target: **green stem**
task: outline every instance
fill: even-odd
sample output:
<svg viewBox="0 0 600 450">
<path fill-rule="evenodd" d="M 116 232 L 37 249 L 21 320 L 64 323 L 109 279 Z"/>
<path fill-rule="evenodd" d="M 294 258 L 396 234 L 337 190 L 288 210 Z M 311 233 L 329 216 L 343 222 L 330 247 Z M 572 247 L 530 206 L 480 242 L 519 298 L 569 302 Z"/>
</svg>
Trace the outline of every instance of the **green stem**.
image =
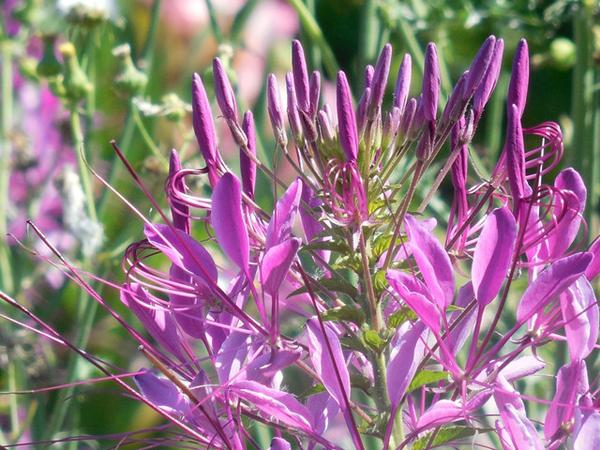
<svg viewBox="0 0 600 450">
<path fill-rule="evenodd" d="M 70 121 L 71 131 L 78 158 L 78 168 L 83 190 L 86 198 L 87 211 L 89 216 L 92 220 L 97 221 L 97 215 L 93 192 L 92 184 L 89 171 L 86 165 L 85 144 L 79 115 L 76 110 L 76 106 L 72 106 L 70 113 Z"/>
<path fill-rule="evenodd" d="M 168 167 L 168 160 L 162 153 L 158 147 L 154 142 L 150 134 L 146 128 L 140 115 L 135 105 L 132 105 L 133 109 L 132 116 L 139 132 L 142 137 L 144 141 L 148 146 L 153 154 L 164 164 Z"/>
<path fill-rule="evenodd" d="M 369 63 L 369 61 L 373 61 L 376 56 L 378 37 L 378 21 L 376 12 L 377 10 L 375 2 L 372 0 L 365 0 L 362 9 L 361 14 L 359 48 L 359 55 L 360 67 L 362 67 Z"/>
<path fill-rule="evenodd" d="M 1 129 L 0 172 L 0 280 L 0 288 L 8 293 L 13 293 L 14 289 L 14 284 L 10 260 L 10 250 L 6 241 L 7 225 L 8 188 L 10 167 L 10 131 L 12 127 L 13 89 L 12 66 L 12 50 L 10 42 L 6 41 L 1 43 L 2 61 L 1 83 L 2 101 L 1 105 L 2 111 Z"/>
<path fill-rule="evenodd" d="M 593 102 L 594 98 L 593 86 L 594 82 L 593 59 L 593 34 L 592 29 L 593 19 L 590 2 L 581 1 L 574 17 L 575 42 L 576 50 L 576 63 L 573 75 L 573 91 L 572 112 L 574 129 L 570 163 L 582 174 L 586 186 L 592 187 L 588 193 L 589 206 L 586 210 L 586 219 L 589 225 L 589 238 L 595 234 L 597 216 L 595 212 L 598 205 L 598 193 L 596 188 L 598 175 L 596 168 L 597 162 L 593 150 L 594 134 L 593 120 L 594 106 Z"/>
<path fill-rule="evenodd" d="M 295 9 L 299 16 L 303 29 L 311 40 L 318 45 L 321 50 L 321 55 L 323 62 L 323 64 L 329 76 L 333 78 L 339 69 L 335 56 L 324 36 L 321 29 L 315 19 L 306 6 L 301 0 L 288 0 L 289 4 Z"/>
<path fill-rule="evenodd" d="M 205 0 L 205 1 L 209 15 L 212 30 L 216 40 L 219 44 L 223 42 L 224 37 L 220 27 L 218 23 L 217 16 L 216 12 L 214 8 L 211 0 Z"/>
<path fill-rule="evenodd" d="M 79 334 L 76 339 L 75 344 L 78 348 L 84 348 L 87 344 L 92 328 L 98 305 L 95 300 L 89 297 L 83 289 L 81 289 L 76 317 L 79 330 Z M 75 386 L 70 386 L 60 391 L 57 397 L 55 405 L 51 415 L 49 426 L 47 428 L 46 437 L 50 439 L 58 432 L 59 432 L 65 421 L 69 408 L 73 403 L 68 399 L 72 397 L 75 390 Z M 84 361 L 76 354 L 72 354 L 69 360 L 67 370 L 67 382 L 71 383 L 78 380 Z M 89 270 L 89 263 L 84 262 L 84 270 Z"/>
</svg>

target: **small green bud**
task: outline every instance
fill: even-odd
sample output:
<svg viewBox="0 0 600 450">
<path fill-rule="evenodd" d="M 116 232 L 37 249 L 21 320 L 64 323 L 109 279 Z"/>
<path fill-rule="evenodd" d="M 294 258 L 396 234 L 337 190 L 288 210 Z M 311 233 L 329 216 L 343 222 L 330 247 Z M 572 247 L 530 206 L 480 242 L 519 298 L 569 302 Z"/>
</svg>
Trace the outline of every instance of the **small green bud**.
<svg viewBox="0 0 600 450">
<path fill-rule="evenodd" d="M 173 122 L 179 122 L 185 117 L 186 113 L 186 104 L 174 93 L 170 93 L 162 97 L 162 102 L 165 113 L 166 119 Z"/>
<path fill-rule="evenodd" d="M 19 61 L 19 65 L 20 73 L 25 77 L 33 81 L 37 81 L 37 72 L 36 68 L 37 62 L 34 58 L 29 57 L 25 57 Z"/>
<path fill-rule="evenodd" d="M 94 88 L 81 68 L 78 62 L 74 45 L 69 42 L 65 42 L 58 48 L 64 60 L 63 73 L 63 80 L 66 96 L 73 101 L 79 101 Z"/>
<path fill-rule="evenodd" d="M 560 37 L 553 40 L 550 45 L 549 56 L 553 65 L 563 70 L 568 70 L 575 64 L 576 58 L 576 48 L 574 42 L 569 39 L 562 37 Z"/>
<path fill-rule="evenodd" d="M 123 44 L 113 49 L 112 53 L 119 61 L 119 70 L 115 78 L 115 84 L 118 90 L 128 95 L 139 95 L 144 91 L 148 81 L 147 75 L 143 72 L 136 68 L 131 58 L 131 51 L 128 44 Z"/>
<path fill-rule="evenodd" d="M 56 36 L 43 36 L 43 52 L 41 60 L 38 63 L 36 69 L 38 76 L 49 78 L 57 76 L 61 73 L 62 67 L 60 63 L 57 59 L 54 51 L 54 47 Z"/>
</svg>

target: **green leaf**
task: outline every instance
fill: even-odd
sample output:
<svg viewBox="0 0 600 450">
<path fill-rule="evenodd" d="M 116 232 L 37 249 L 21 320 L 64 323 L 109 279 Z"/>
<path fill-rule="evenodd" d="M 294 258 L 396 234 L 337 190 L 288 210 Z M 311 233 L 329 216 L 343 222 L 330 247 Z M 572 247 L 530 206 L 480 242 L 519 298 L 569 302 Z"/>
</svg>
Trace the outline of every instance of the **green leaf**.
<svg viewBox="0 0 600 450">
<path fill-rule="evenodd" d="M 344 305 L 346 306 L 336 307 L 328 310 L 322 313 L 323 320 L 334 321 L 347 321 L 352 322 L 360 326 L 366 321 L 366 317 L 363 311 L 356 305 Z"/>
<path fill-rule="evenodd" d="M 406 307 L 402 307 L 390 316 L 388 320 L 388 327 L 395 330 L 405 322 L 409 320 L 413 321 L 417 319 L 416 315 L 410 308 Z"/>
<path fill-rule="evenodd" d="M 448 427 L 442 427 L 436 434 L 433 441 L 429 447 L 432 448 L 446 444 L 452 441 L 460 439 L 474 435 L 478 430 L 470 427 L 462 426 L 450 426 Z M 413 450 L 424 450 L 428 445 L 432 435 L 435 431 L 415 441 L 413 445 Z"/>
<path fill-rule="evenodd" d="M 422 370 L 415 375 L 408 388 L 408 392 L 413 391 L 423 386 L 445 380 L 448 380 L 449 374 L 445 371 L 440 371 Z"/>
<path fill-rule="evenodd" d="M 392 235 L 388 233 L 384 234 L 380 234 L 374 239 L 373 244 L 373 256 L 378 259 L 389 247 L 391 240 Z"/>
<path fill-rule="evenodd" d="M 347 336 L 341 338 L 340 341 L 343 347 L 351 350 L 355 350 L 365 354 L 368 352 L 364 342 L 356 336 Z"/>
<path fill-rule="evenodd" d="M 358 427 L 358 431 L 363 434 L 366 434 L 383 438 L 385 433 L 385 429 L 389 419 L 389 413 L 386 412 L 381 414 L 374 416 L 371 423 L 367 423 L 366 421 L 362 421 Z"/>
<path fill-rule="evenodd" d="M 365 343 L 372 349 L 379 353 L 384 349 L 387 344 L 387 342 L 381 338 L 381 336 L 374 330 L 367 330 L 363 332 L 362 337 Z"/>
<path fill-rule="evenodd" d="M 358 290 L 351 284 L 345 280 L 340 278 L 322 278 L 317 281 L 325 288 L 325 289 L 346 294 L 355 299 L 358 295 Z"/>
</svg>

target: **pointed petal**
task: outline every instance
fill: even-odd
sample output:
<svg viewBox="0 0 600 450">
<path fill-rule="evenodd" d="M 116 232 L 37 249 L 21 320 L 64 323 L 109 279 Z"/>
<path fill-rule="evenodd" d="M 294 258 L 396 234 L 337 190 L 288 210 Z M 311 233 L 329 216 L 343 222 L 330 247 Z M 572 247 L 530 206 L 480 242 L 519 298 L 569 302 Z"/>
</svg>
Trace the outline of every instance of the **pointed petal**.
<svg viewBox="0 0 600 450">
<path fill-rule="evenodd" d="M 493 57 L 496 42 L 496 38 L 492 35 L 487 38 L 480 48 L 473 60 L 469 68 L 469 74 L 464 87 L 464 98 L 467 99 L 471 97 L 482 83 L 484 77 L 487 72 Z"/>
<path fill-rule="evenodd" d="M 560 302 L 564 323 L 565 321 L 565 331 L 571 360 L 584 359 L 591 353 L 597 341 L 600 326 L 599 319 L 599 310 L 594 291 L 592 286 L 585 276 L 580 276 L 573 284 L 560 295 Z"/>
<path fill-rule="evenodd" d="M 492 59 L 485 74 L 482 82 L 475 92 L 473 99 L 473 110 L 475 113 L 476 118 L 480 117 L 484 109 L 496 86 L 499 76 L 502 64 L 502 60 L 504 47 L 504 41 L 501 39 L 497 39 L 495 43 Z"/>
<path fill-rule="evenodd" d="M 511 404 L 506 404 L 506 411 L 501 415 L 506 430 L 509 435 L 515 449 L 519 449 L 544 450 L 545 448 L 539 437 L 535 428 L 531 421 L 527 417 L 524 412 L 518 410 Z"/>
<path fill-rule="evenodd" d="M 251 403 L 262 413 L 269 417 L 273 417 L 277 420 L 289 426 L 310 432 L 312 431 L 312 418 L 310 413 L 306 407 L 290 394 L 264 386 L 256 382 L 247 380 L 233 383 L 229 386 L 230 390 L 236 394 L 241 398 Z"/>
<path fill-rule="evenodd" d="M 276 437 L 272 439 L 271 443 L 270 450 L 292 450 L 291 444 L 282 438 Z"/>
<path fill-rule="evenodd" d="M 129 308 L 136 316 L 150 335 L 164 348 L 182 361 L 188 361 L 183 350 L 183 342 L 179 333 L 176 322 L 171 311 L 167 310 L 161 305 L 158 299 L 150 294 L 137 283 L 132 283 L 123 285 L 120 292 L 120 298 L 123 304 Z"/>
<path fill-rule="evenodd" d="M 288 188 L 278 201 L 276 205 L 272 216 L 267 228 L 266 235 L 266 241 L 265 246 L 268 248 L 281 242 L 291 237 L 291 229 L 298 213 L 299 204 L 302 193 L 302 183 L 300 179 L 296 179 Z"/>
<path fill-rule="evenodd" d="M 374 70 L 372 85 L 371 84 L 372 93 L 369 106 L 369 116 L 374 117 L 376 112 L 381 108 L 386 88 L 392 56 L 392 46 L 388 43 L 383 47 Z"/>
<path fill-rule="evenodd" d="M 393 105 L 399 108 L 401 115 L 404 113 L 410 89 L 412 70 L 412 64 L 410 54 L 405 54 L 404 56 L 398 72 L 395 88 Z"/>
<path fill-rule="evenodd" d="M 150 225 L 146 224 L 144 227 L 144 233 L 149 242 L 167 256 L 173 264 L 182 269 L 186 272 L 197 277 L 206 284 L 211 285 L 217 282 L 218 276 L 217 268 L 211 256 L 203 246 L 190 236 L 182 231 L 162 224 L 156 224 Z"/>
<path fill-rule="evenodd" d="M 328 428 L 330 421 L 334 419 L 339 412 L 339 407 L 336 400 L 327 392 L 323 392 L 309 396 L 307 400 L 306 405 L 314 417 L 313 427 L 316 433 L 322 435 Z"/>
<path fill-rule="evenodd" d="M 464 418 L 463 406 L 458 401 L 446 400 L 439 400 L 431 406 L 419 419 L 417 423 L 417 428 L 419 432 L 432 427 L 447 424 Z"/>
<path fill-rule="evenodd" d="M 586 419 L 579 431 L 574 440 L 573 450 L 587 450 L 600 448 L 600 412 L 594 412 Z"/>
<path fill-rule="evenodd" d="M 171 413 L 182 414 L 186 415 L 190 407 L 189 401 L 170 380 L 155 375 L 151 371 L 146 371 L 133 377 L 143 397 L 151 403 L 159 408 Z"/>
<path fill-rule="evenodd" d="M 508 106 L 508 115 L 507 132 L 505 148 L 507 169 L 510 189 L 515 205 L 526 195 L 528 187 L 525 177 L 525 153 L 522 127 L 517 105 L 513 104 Z"/>
<path fill-rule="evenodd" d="M 283 281 L 287 275 L 298 251 L 301 241 L 297 238 L 292 238 L 271 247 L 266 251 L 261 264 L 261 274 L 262 284 L 264 291 L 273 297 L 276 296 Z"/>
<path fill-rule="evenodd" d="M 215 93 L 219 107 L 224 117 L 230 121 L 237 122 L 237 105 L 234 92 L 226 71 L 220 59 L 218 58 L 214 58 L 213 63 L 213 73 L 215 88 Z"/>
<path fill-rule="evenodd" d="M 525 291 L 518 306 L 516 314 L 518 322 L 522 324 L 528 320 L 534 315 L 541 312 L 550 301 L 574 283 L 577 278 L 584 273 L 592 258 L 591 253 L 577 253 L 572 255 L 558 260 L 554 262 L 547 268 L 541 272 L 534 282 L 529 285 Z"/>
<path fill-rule="evenodd" d="M 324 324 L 325 328 L 325 336 L 317 319 L 312 319 L 307 322 L 307 333 L 310 358 L 313 366 L 330 395 L 336 400 L 341 409 L 346 409 L 345 398 L 350 398 L 350 380 L 347 367 L 339 340 L 336 334 L 328 324 Z"/>
<path fill-rule="evenodd" d="M 242 203 L 241 186 L 239 181 L 232 173 L 226 173 L 219 181 L 214 190 L 212 198 L 211 223 L 218 242 L 226 255 L 245 272 L 249 274 L 249 241 L 248 234 L 242 211 Z"/>
<path fill-rule="evenodd" d="M 517 226 L 513 214 L 504 206 L 494 210 L 487 218 L 475 248 L 472 266 L 472 282 L 476 297 L 480 306 L 483 307 L 490 303 L 497 295 L 505 279 L 513 257 L 513 252 L 517 236 Z"/>
<path fill-rule="evenodd" d="M 427 286 L 429 289 L 433 298 L 439 306 L 441 311 L 444 311 L 452 302 L 454 294 L 454 278 L 453 271 L 450 259 L 447 253 L 437 239 L 429 232 L 425 226 L 410 215 L 407 215 L 405 219 L 405 226 L 410 242 L 411 250 Z"/>
<path fill-rule="evenodd" d="M 544 434 L 547 439 L 551 439 L 559 432 L 563 424 L 567 424 L 573 419 L 577 402 L 578 394 L 583 394 L 586 389 L 582 389 L 582 381 L 585 385 L 587 381 L 587 375 L 585 361 L 577 360 L 560 368 L 557 377 L 555 394 L 547 412 L 544 423 Z"/>
<path fill-rule="evenodd" d="M 424 325 L 419 323 L 413 324 L 407 323 L 405 327 L 400 327 L 395 336 L 392 346 L 389 362 L 387 368 L 387 385 L 392 411 L 396 410 L 401 400 L 413 378 L 420 362 L 424 355 L 425 347 L 425 329 Z"/>
<path fill-rule="evenodd" d="M 413 278 L 402 272 L 397 270 L 389 270 L 386 277 L 390 285 L 415 313 L 423 323 L 424 323 L 436 334 L 440 332 L 441 328 L 441 314 L 437 307 L 424 294 L 411 290 L 411 285 L 409 280 Z"/>
</svg>

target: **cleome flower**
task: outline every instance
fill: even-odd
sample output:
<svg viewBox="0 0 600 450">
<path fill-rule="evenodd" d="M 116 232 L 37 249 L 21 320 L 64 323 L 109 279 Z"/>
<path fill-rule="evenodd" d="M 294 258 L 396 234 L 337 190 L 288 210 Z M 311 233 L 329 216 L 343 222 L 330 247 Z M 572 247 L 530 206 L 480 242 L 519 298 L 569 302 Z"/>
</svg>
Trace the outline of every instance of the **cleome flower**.
<svg viewBox="0 0 600 450">
<path fill-rule="evenodd" d="M 142 325 L 128 323 L 97 294 L 74 267 L 66 266 L 71 276 L 116 317 L 138 342 L 151 367 L 137 372 L 134 386 L 120 381 L 129 392 L 158 411 L 196 445 L 205 448 L 260 448 L 253 423 L 263 423 L 271 429 L 271 448 L 365 448 L 365 436 L 376 436 L 382 448 L 429 448 L 462 445 L 515 449 L 557 447 L 592 448 L 600 430 L 596 379 L 589 380 L 585 361 L 596 348 L 599 325 L 598 305 L 590 282 L 600 273 L 597 242 L 584 252 L 577 243 L 587 191 L 578 173 L 569 168 L 550 178 L 563 153 L 560 127 L 550 122 L 524 128 L 522 121 L 527 95 L 529 65 L 526 41 L 517 47 L 507 98 L 507 127 L 504 148 L 489 180 L 469 180 L 469 146 L 500 73 L 504 42 L 490 35 L 443 104 L 436 46 L 428 44 L 420 94 L 411 98 L 411 57 L 403 56 L 390 104 L 384 101 L 392 57 L 392 46 L 385 45 L 375 66 L 365 69 L 364 91 L 355 105 L 345 73 L 337 73 L 335 106 L 320 103 L 321 74 L 309 71 L 300 42 L 292 43 L 292 71 L 286 78 L 286 108 L 279 98 L 278 79 L 269 76 L 267 106 L 277 149 L 297 171 L 297 178 L 287 186 L 265 161 L 258 160 L 253 113 L 240 114 L 234 91 L 218 58 L 212 64 L 217 104 L 240 152 L 238 176 L 221 157 L 212 110 L 201 77 L 192 78 L 193 126 L 206 167 L 187 169 L 173 150 L 165 189 L 170 215 L 148 194 L 162 221 L 144 219 L 144 239 L 129 245 L 122 262 L 126 280 L 119 286 L 121 300 Z M 422 216 L 430 200 L 448 174 L 454 191 L 447 226 Z M 544 370 L 551 374 L 553 397 L 538 399 L 518 390 L 518 381 Z M 549 367 L 541 353 L 549 345 L 565 345 L 570 359 L 561 367 Z M 265 209 L 255 196 L 265 179 L 273 190 L 274 207 Z M 205 177 L 213 190 L 209 198 L 192 191 L 196 177 Z M 527 402 L 540 402 L 546 417 L 527 417 Z M 115 150 L 146 194 L 148 190 L 115 144 Z M 518 285 L 521 278 L 527 281 L 524 291 Z"/>
</svg>

